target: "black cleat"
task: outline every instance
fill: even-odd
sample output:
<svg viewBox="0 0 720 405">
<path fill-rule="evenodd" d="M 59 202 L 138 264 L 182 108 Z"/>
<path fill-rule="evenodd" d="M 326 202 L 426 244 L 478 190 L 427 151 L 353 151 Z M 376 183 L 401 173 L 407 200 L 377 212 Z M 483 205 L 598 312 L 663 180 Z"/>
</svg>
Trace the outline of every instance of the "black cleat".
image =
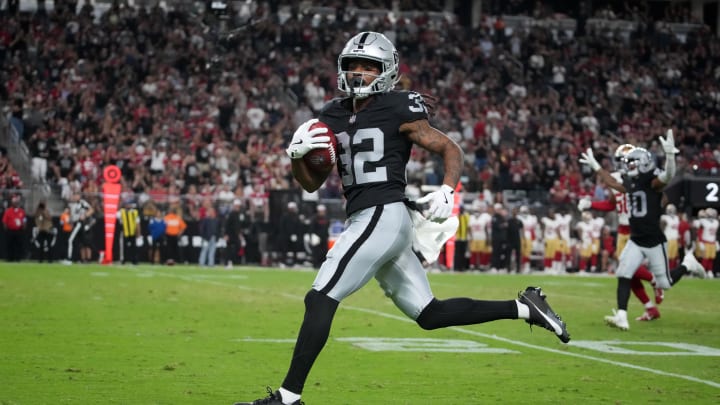
<svg viewBox="0 0 720 405">
<path fill-rule="evenodd" d="M 561 319 L 550 307 L 546 301 L 546 297 L 542 292 L 541 288 L 537 287 L 527 287 L 526 290 L 518 293 L 518 298 L 520 302 L 527 305 L 530 309 L 530 317 L 526 322 L 531 325 L 538 325 L 555 333 L 562 342 L 567 343 L 570 341 L 570 336 L 567 330 L 566 325 Z"/>
<path fill-rule="evenodd" d="M 271 388 L 267 387 L 268 397 L 260 399 L 250 402 L 238 402 L 233 405 L 283 405 L 281 394 L 277 391 L 273 392 Z M 292 403 L 292 405 L 304 405 L 304 403 L 299 400 Z"/>
</svg>

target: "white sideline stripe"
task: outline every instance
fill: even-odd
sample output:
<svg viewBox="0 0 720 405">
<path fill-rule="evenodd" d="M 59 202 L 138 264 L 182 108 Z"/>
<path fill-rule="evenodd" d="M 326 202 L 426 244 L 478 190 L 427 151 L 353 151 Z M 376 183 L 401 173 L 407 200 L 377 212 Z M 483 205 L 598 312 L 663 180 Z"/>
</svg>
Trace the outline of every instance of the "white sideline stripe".
<svg viewBox="0 0 720 405">
<path fill-rule="evenodd" d="M 643 371 L 659 375 L 679 378 L 694 382 L 705 384 L 716 388 L 720 388 L 720 383 L 680 374 L 672 373 L 632 364 L 576 353 L 568 352 L 509 339 L 495 335 L 491 335 L 459 327 L 449 327 L 448 329 L 467 334 L 485 338 L 534 349 L 572 357 L 595 361 L 599 362 L 636 370 Z M 406 322 L 411 323 L 416 323 L 408 318 L 369 309 L 345 305 L 344 308 Z M 567 345 L 572 346 L 572 341 Z"/>
<path fill-rule="evenodd" d="M 620 367 L 643 371 L 654 374 L 669 377 L 673 377 L 707 385 L 716 388 L 720 388 L 720 383 L 691 376 L 673 373 L 623 362 L 615 361 L 583 354 L 569 352 L 531 344 L 502 337 L 483 333 L 471 330 L 461 327 L 448 327 L 448 329 L 474 336 L 481 337 L 528 348 L 566 356 L 604 363 Z M 414 321 L 406 317 L 354 306 L 348 304 L 341 306 L 344 308 L 409 323 L 415 323 Z M 133 271 L 150 273 L 190 281 L 204 282 L 216 285 L 223 285 L 227 286 L 230 283 L 213 281 L 194 277 L 177 274 L 136 269 L 132 269 Z M 304 297 L 286 293 L 281 293 L 279 295 L 288 298 L 303 301 Z M 249 291 L 254 291 L 258 289 L 242 286 L 236 286 Z M 566 345 L 572 346 L 572 341 Z"/>
</svg>

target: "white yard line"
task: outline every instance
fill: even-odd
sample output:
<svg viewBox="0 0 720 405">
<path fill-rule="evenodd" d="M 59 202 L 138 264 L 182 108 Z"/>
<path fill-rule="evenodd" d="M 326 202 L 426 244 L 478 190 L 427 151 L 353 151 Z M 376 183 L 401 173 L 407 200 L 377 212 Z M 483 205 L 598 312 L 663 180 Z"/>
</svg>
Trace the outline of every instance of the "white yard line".
<svg viewBox="0 0 720 405">
<path fill-rule="evenodd" d="M 590 360 L 636 370 L 643 371 L 659 375 L 684 379 L 690 381 L 705 384 L 716 388 L 720 388 L 720 383 L 691 376 L 667 372 L 633 364 L 622 362 L 576 353 L 535 345 L 498 336 L 483 333 L 461 327 L 450 327 L 447 328 L 462 333 L 494 340 L 510 344 L 572 357 Z M 396 315 L 374 310 L 346 305 L 343 308 L 354 310 L 405 322 L 414 323 L 414 321 L 408 318 Z M 544 331 L 541 327 L 536 327 L 540 330 Z M 572 347 L 572 340 L 568 345 Z"/>
<path fill-rule="evenodd" d="M 571 357 L 583 359 L 646 372 L 662 376 L 678 378 L 707 385 L 716 388 L 720 388 L 720 383 L 691 376 L 668 372 L 638 365 L 582 354 L 535 345 L 520 341 L 505 338 L 500 336 L 487 334 L 468 329 L 461 327 L 450 327 L 447 328 L 462 333 L 503 342 L 509 344 Z M 151 270 L 129 269 L 139 273 L 143 272 L 161 276 L 177 278 L 188 281 L 201 282 L 216 285 L 231 285 L 230 283 L 212 280 L 208 280 L 205 275 L 199 275 L 177 274 L 166 272 Z M 365 313 L 409 323 L 415 323 L 414 321 L 406 317 L 365 308 L 344 304 L 342 308 Z M 284 293 L 277 294 L 290 299 L 302 301 L 305 297 Z M 254 288 L 232 284 L 237 287 L 250 291 L 256 290 Z M 568 345 L 572 348 L 572 340 Z M 537 327 L 539 331 L 543 328 Z"/>
</svg>

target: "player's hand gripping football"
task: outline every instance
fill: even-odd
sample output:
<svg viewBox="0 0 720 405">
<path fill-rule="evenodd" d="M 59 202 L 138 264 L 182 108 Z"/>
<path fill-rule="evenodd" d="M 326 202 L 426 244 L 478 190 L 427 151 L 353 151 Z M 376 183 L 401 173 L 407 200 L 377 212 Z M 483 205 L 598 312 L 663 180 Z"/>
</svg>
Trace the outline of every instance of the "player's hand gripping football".
<svg viewBox="0 0 720 405">
<path fill-rule="evenodd" d="M 675 147 L 674 142 L 674 137 L 672 129 L 668 129 L 666 133 L 666 137 L 664 138 L 660 135 L 659 140 L 666 155 L 667 154 L 671 154 L 673 155 L 679 153 L 679 150 Z"/>
<path fill-rule="evenodd" d="M 328 148 L 330 139 L 330 136 L 316 136 L 327 132 L 328 129 L 324 127 L 320 127 L 310 130 L 311 126 L 320 121 L 314 118 L 307 121 L 299 126 L 295 132 L 286 152 L 291 159 L 297 159 L 301 158 L 311 150 L 321 148 Z"/>
<path fill-rule="evenodd" d="M 587 165 L 595 171 L 597 171 L 601 169 L 601 165 L 598 163 L 593 154 L 592 148 L 588 148 L 585 153 L 581 153 L 581 157 L 579 160 L 580 163 Z"/>
<path fill-rule="evenodd" d="M 429 203 L 428 215 L 428 219 L 435 222 L 444 222 L 451 215 L 454 202 L 454 190 L 450 186 L 443 184 L 440 189 L 432 192 L 416 200 L 418 204 Z"/>
</svg>

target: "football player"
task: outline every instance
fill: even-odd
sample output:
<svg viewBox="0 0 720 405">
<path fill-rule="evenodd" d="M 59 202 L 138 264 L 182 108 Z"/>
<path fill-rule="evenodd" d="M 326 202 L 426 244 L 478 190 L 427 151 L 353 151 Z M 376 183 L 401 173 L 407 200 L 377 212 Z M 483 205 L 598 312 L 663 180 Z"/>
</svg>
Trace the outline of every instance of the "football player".
<svg viewBox="0 0 720 405">
<path fill-rule="evenodd" d="M 589 208 L 601 211 L 616 211 L 618 222 L 615 255 L 617 260 L 630 238 L 628 196 L 624 193 L 611 189 L 610 198 L 604 201 L 592 201 L 588 198 L 581 199 L 578 204 L 578 208 L 581 212 Z M 635 319 L 639 321 L 650 321 L 660 317 L 660 313 L 657 307 L 664 299 L 664 290 L 656 286 L 655 278 L 645 264 L 641 264 L 633 275 L 631 281 L 631 290 L 643 305 L 645 309 L 643 314 Z M 622 181 L 624 161 L 625 157 L 636 147 L 630 144 L 622 144 L 615 151 L 613 158 L 614 171 L 609 174 L 619 181 Z M 642 283 L 643 279 L 653 286 L 655 298 L 654 304 L 649 298 Z"/>
<path fill-rule="evenodd" d="M 631 288 L 631 279 L 644 259 L 647 259 L 649 268 L 655 277 L 657 286 L 664 289 L 669 289 L 681 279 L 684 274 L 692 273 L 704 277 L 705 273 L 703 267 L 692 254 L 687 254 L 679 267 L 671 271 L 668 267 L 666 239 L 660 227 L 660 218 L 662 211 L 663 188 L 673 177 L 676 171 L 675 156 L 679 151 L 675 148 L 673 130 L 668 130 L 664 139 L 661 135 L 659 139 L 665 154 L 665 163 L 664 170 L 657 170 L 654 158 L 650 152 L 643 148 L 636 148 L 629 152 L 624 159 L 625 176 L 621 182 L 616 179 L 597 162 L 590 147 L 582 154 L 579 161 L 593 169 L 609 187 L 627 195 L 629 212 L 630 239 L 621 253 L 617 270 L 618 286 L 616 295 L 618 310 L 605 318 L 606 324 L 623 330 L 628 330 L 627 309 Z"/>
<path fill-rule="evenodd" d="M 718 249 L 718 231 L 719 225 L 717 210 L 714 208 L 705 208 L 703 216 L 693 221 L 693 227 L 697 230 L 696 251 L 698 251 L 702 259 L 701 263 L 706 271 L 707 277 L 714 278 L 713 267 L 714 261 L 716 257 Z"/>
<path fill-rule="evenodd" d="M 540 288 L 530 287 L 520 293 L 517 300 L 484 301 L 467 298 L 437 299 L 432 293 L 425 270 L 412 248 L 414 229 L 410 211 L 414 205 L 405 198 L 405 172 L 413 144 L 442 156 L 444 164 L 444 179 L 440 188 L 417 200 L 420 204 L 429 203 L 428 220 L 442 222 L 452 215 L 454 188 L 458 183 L 463 165 L 463 152 L 455 142 L 429 124 L 426 107 L 420 93 L 392 90 L 399 78 L 399 57 L 394 45 L 382 33 L 362 32 L 348 41 L 338 58 L 338 87 L 346 96 L 329 101 L 320 112 L 319 120 L 327 124 L 337 138 L 340 158 L 337 165 L 346 199 L 347 226 L 328 254 L 305 298 L 305 313 L 289 368 L 281 387 L 267 397 L 247 404 L 300 404 L 300 397 L 312 366 L 327 341 L 334 316 L 340 302 L 374 278 L 399 309 L 421 327 L 428 330 L 456 325 L 468 325 L 503 319 L 522 319 L 549 329 L 564 342 L 570 341 L 566 326 L 550 308 Z M 306 191 L 312 192 L 320 187 L 329 173 L 312 172 L 301 157 L 311 149 L 327 147 L 327 128 L 310 129 L 315 119 L 299 125 L 287 150 L 291 160 L 293 175 Z"/>
<path fill-rule="evenodd" d="M 519 210 L 518 218 L 523 222 L 523 233 L 521 243 L 522 245 L 521 249 L 522 257 L 522 274 L 529 274 L 531 271 L 531 256 L 536 238 L 540 233 L 540 226 L 537 217 L 531 213 L 529 207 L 526 205 L 522 205 Z"/>
<path fill-rule="evenodd" d="M 680 220 L 675 205 L 671 204 L 668 204 L 665 209 L 665 214 L 661 216 L 661 226 L 667 240 L 668 246 L 668 256 L 669 266 L 672 268 L 676 267 L 679 259 L 680 234 L 679 230 Z"/>
<path fill-rule="evenodd" d="M 575 227 L 580 239 L 580 248 L 579 271 L 581 275 L 586 273 L 588 263 L 592 261 L 593 253 L 593 221 L 594 219 L 592 215 L 588 210 L 581 213 L 581 221 L 578 222 Z"/>
<path fill-rule="evenodd" d="M 541 218 L 543 231 L 544 251 L 544 272 L 547 274 L 559 274 L 560 270 L 560 262 L 556 260 L 556 257 L 560 257 L 559 248 L 559 242 L 558 227 L 556 222 L 554 209 L 550 208 L 547 213 L 547 215 Z"/>
<path fill-rule="evenodd" d="M 565 210 L 565 208 L 561 207 L 555 213 L 555 222 L 558 238 L 558 244 L 556 252 L 555 261 L 558 267 L 557 272 L 561 274 L 565 272 L 568 268 L 572 266 L 572 261 L 571 248 L 573 244 L 571 236 L 571 229 L 572 215 Z"/>
<path fill-rule="evenodd" d="M 472 213 L 469 224 L 470 230 L 470 265 L 472 269 L 486 270 L 489 266 L 491 249 L 488 241 L 489 237 L 491 219 L 491 215 L 487 211 L 487 203 L 477 200 L 472 206 Z"/>
<path fill-rule="evenodd" d="M 602 235 L 603 229 L 605 225 L 605 219 L 602 217 L 596 217 L 592 219 L 592 224 L 591 233 L 593 241 L 592 245 L 591 268 L 591 272 L 598 272 L 598 262 L 600 258 L 601 244 Z"/>
</svg>

